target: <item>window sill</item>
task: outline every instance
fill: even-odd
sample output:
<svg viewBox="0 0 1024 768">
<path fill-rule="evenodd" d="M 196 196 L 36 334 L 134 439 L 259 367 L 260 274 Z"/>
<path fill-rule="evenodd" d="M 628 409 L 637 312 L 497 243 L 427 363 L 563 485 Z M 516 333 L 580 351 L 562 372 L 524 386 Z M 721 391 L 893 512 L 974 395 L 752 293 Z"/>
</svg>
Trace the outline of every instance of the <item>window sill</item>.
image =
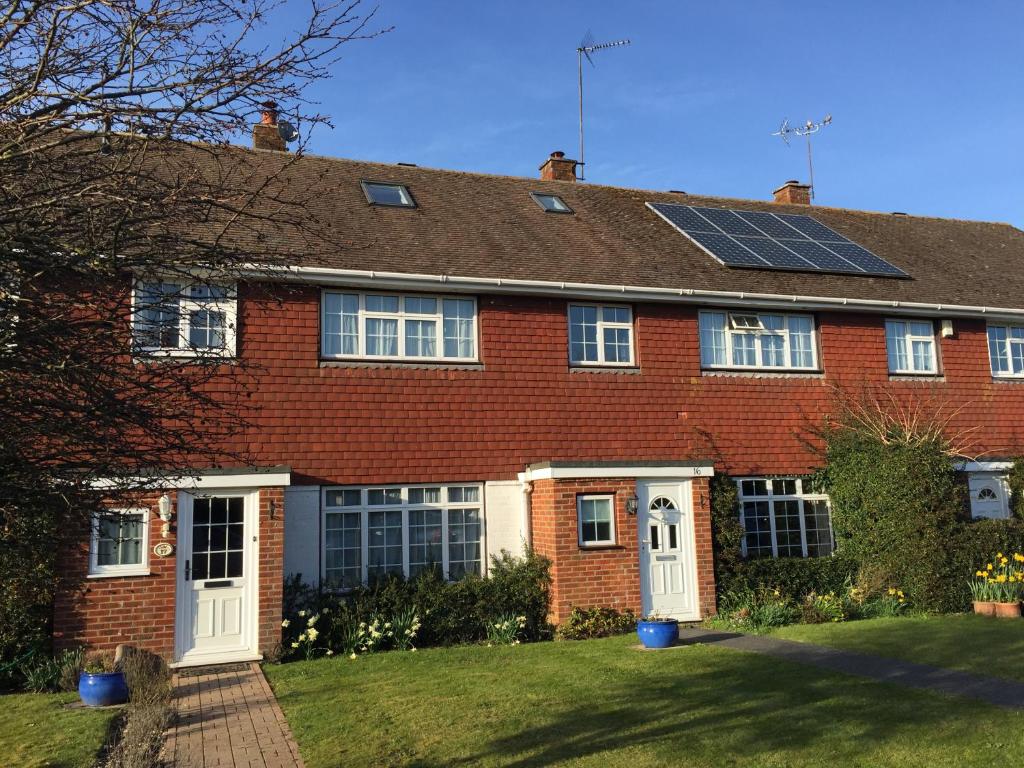
<svg viewBox="0 0 1024 768">
<path fill-rule="evenodd" d="M 908 372 L 894 373 L 890 372 L 888 377 L 889 381 L 903 381 L 944 382 L 945 378 L 943 374 L 931 373 L 906 373 Z"/>
<path fill-rule="evenodd" d="M 151 571 L 148 569 L 129 570 L 113 572 L 107 572 L 89 573 L 86 578 L 91 580 L 96 579 L 104 579 L 121 578 L 151 576 Z"/>
<path fill-rule="evenodd" d="M 571 373 L 601 373 L 638 375 L 642 372 L 638 366 L 583 365 L 574 364 L 570 364 L 569 369 Z"/>
<path fill-rule="evenodd" d="M 824 379 L 824 372 L 820 370 L 783 370 L 761 369 L 713 368 L 705 368 L 701 370 L 702 376 L 707 376 L 759 378 L 817 379 Z"/>
<path fill-rule="evenodd" d="M 478 361 L 459 362 L 455 361 L 429 361 L 419 362 L 400 360 L 362 360 L 330 359 L 326 358 L 319 361 L 319 368 L 391 368 L 437 370 L 484 370 L 484 364 Z"/>
<path fill-rule="evenodd" d="M 623 550 L 626 548 L 622 545 L 616 544 L 595 544 L 591 545 L 581 544 L 577 546 L 581 552 L 617 550 Z"/>
<path fill-rule="evenodd" d="M 992 376 L 992 383 L 1009 384 L 1024 384 L 1024 376 Z"/>
</svg>

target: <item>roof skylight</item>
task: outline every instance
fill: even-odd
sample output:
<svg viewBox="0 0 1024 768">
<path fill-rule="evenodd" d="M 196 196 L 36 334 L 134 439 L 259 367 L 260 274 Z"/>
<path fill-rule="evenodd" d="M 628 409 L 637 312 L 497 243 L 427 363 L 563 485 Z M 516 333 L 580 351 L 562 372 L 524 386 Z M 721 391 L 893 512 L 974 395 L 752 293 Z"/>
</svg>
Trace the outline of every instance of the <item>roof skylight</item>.
<svg viewBox="0 0 1024 768">
<path fill-rule="evenodd" d="M 394 183 L 366 181 L 360 181 L 362 188 L 369 204 L 398 207 L 417 207 L 414 199 L 406 186 Z"/>
<path fill-rule="evenodd" d="M 572 214 L 573 210 L 558 195 L 534 192 L 529 192 L 532 198 L 545 212 Z"/>
</svg>

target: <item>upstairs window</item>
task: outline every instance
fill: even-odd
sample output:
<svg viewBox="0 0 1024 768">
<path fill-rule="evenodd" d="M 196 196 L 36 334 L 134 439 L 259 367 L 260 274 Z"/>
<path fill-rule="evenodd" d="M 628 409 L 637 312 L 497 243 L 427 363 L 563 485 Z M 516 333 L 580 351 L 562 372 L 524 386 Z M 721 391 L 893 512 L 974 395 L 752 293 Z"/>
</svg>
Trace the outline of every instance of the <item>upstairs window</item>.
<svg viewBox="0 0 1024 768">
<path fill-rule="evenodd" d="M 738 480 L 740 518 L 744 533 L 742 547 L 743 557 L 813 557 L 829 555 L 833 552 L 833 543 L 828 498 L 825 494 L 815 493 L 809 480 L 800 478 L 746 478 Z"/>
<path fill-rule="evenodd" d="M 348 358 L 423 361 L 473 361 L 477 358 L 476 325 L 476 301 L 472 298 L 390 294 L 366 294 L 325 291 L 323 296 L 322 355 L 328 358 Z"/>
<path fill-rule="evenodd" d="M 1024 377 L 1024 326 L 1004 325 L 988 325 L 988 338 L 991 372 L 994 377 L 1007 378 L 1019 378 Z"/>
<path fill-rule="evenodd" d="M 552 194 L 532 192 L 530 194 L 533 200 L 545 211 L 551 213 L 559 213 L 572 214 L 573 210 L 568 206 L 560 196 Z"/>
<path fill-rule="evenodd" d="M 699 315 L 699 329 L 701 364 L 703 368 L 817 370 L 817 359 L 814 320 L 810 315 L 765 313 L 730 313 L 722 311 L 701 311 Z"/>
<path fill-rule="evenodd" d="M 379 182 L 362 181 L 361 185 L 368 202 L 375 205 L 414 208 L 416 204 L 411 194 L 406 186 L 400 184 Z"/>
<path fill-rule="evenodd" d="M 220 285 L 187 284 L 168 281 L 138 281 L 134 294 L 133 323 L 134 343 L 137 351 L 146 354 L 161 354 L 179 356 L 212 354 L 226 356 L 235 355 L 236 298 L 234 288 Z"/>
<path fill-rule="evenodd" d="M 634 364 L 632 311 L 629 306 L 584 304 L 570 304 L 569 309 L 569 330 L 570 362 L 574 365 L 630 366 Z"/>
<path fill-rule="evenodd" d="M 931 321 L 895 320 L 886 320 L 886 340 L 889 372 L 896 374 L 934 374 L 938 371 L 935 351 L 934 334 L 934 327 Z"/>
</svg>

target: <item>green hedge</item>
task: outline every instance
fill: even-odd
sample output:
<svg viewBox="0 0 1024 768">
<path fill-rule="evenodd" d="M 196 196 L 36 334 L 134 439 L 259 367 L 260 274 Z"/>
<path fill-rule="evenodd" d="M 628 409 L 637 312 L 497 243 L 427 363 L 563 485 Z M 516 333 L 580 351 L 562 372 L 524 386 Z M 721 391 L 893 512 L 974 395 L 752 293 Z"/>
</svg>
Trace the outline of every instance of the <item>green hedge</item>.
<svg viewBox="0 0 1024 768">
<path fill-rule="evenodd" d="M 448 583 L 437 570 L 429 570 L 412 579 L 392 576 L 343 594 L 322 593 L 302 585 L 294 578 L 286 583 L 283 617 L 293 619 L 302 608 L 328 616 L 317 628 L 329 634 L 334 626 L 340 629 L 351 620 L 369 623 L 375 618 L 387 621 L 413 608 L 422 622 L 415 643 L 418 647 L 439 646 L 479 642 L 487 639 L 487 626 L 505 616 L 523 616 L 527 620 L 521 634 L 524 640 L 549 639 L 553 631 L 547 620 L 550 596 L 550 560 L 529 551 L 524 557 L 515 557 L 503 551 L 500 557 L 492 557 L 488 577 L 470 576 Z"/>
<path fill-rule="evenodd" d="M 764 588 L 781 591 L 782 595 L 798 600 L 810 593 L 825 594 L 829 593 L 842 594 L 847 580 L 855 581 L 857 569 L 855 562 L 839 554 L 830 557 L 808 558 L 765 558 L 749 560 L 740 563 L 720 586 L 720 592 L 757 591 Z"/>
</svg>

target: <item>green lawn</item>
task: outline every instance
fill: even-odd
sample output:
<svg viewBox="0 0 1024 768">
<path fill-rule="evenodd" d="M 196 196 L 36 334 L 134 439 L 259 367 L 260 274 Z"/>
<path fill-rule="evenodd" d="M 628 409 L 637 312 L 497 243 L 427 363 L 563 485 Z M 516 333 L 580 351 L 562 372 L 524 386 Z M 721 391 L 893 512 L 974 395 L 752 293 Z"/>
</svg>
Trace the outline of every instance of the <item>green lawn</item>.
<svg viewBox="0 0 1024 768">
<path fill-rule="evenodd" d="M 1000 620 L 968 614 L 961 615 L 864 620 L 833 624 L 809 625 L 795 625 L 775 630 L 774 636 L 957 669 L 1020 680 L 1024 680 L 1024 620 Z"/>
<path fill-rule="evenodd" d="M 328 659 L 264 667 L 310 768 L 347 765 L 468 766 L 663 766 L 984 766 L 1016 764 L 1024 747 L 1024 715 L 965 700 L 915 692 L 716 647 L 694 646 L 658 652 L 633 651 L 634 636 L 591 641 L 543 643 L 509 648 L 462 647 L 376 655 L 357 659 Z"/>
<path fill-rule="evenodd" d="M 0 696 L 0 765 L 27 768 L 46 766 L 53 768 L 87 768 L 92 765 L 105 740 L 108 728 L 118 710 L 65 709 L 64 704 L 77 700 L 76 693 L 62 694 L 16 694 Z"/>
</svg>

